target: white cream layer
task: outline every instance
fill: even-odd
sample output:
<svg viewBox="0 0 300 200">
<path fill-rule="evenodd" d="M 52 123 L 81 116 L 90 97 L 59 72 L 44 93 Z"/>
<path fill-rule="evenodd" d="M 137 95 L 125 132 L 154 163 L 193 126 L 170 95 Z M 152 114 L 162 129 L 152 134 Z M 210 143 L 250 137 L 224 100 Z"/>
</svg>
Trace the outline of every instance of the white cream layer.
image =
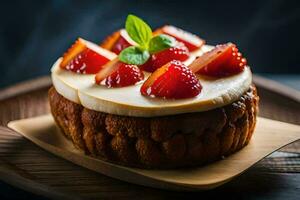
<svg viewBox="0 0 300 200">
<path fill-rule="evenodd" d="M 200 94 L 193 98 L 178 100 L 171 100 L 145 97 L 141 95 L 140 88 L 143 82 L 133 86 L 118 88 L 108 88 L 104 86 L 95 84 L 95 75 L 88 75 L 78 74 L 61 69 L 59 65 L 61 58 L 56 61 L 51 70 L 52 81 L 54 86 L 58 92 L 60 94 L 69 100 L 82 105 L 87 108 L 97 111 L 113 114 L 129 116 L 148 117 L 170 115 L 185 113 L 205 111 L 224 106 L 233 102 L 240 98 L 240 96 L 248 90 L 252 82 L 252 74 L 250 68 L 246 67 L 244 71 L 236 75 L 224 78 L 216 79 L 208 79 L 207 77 L 199 76 L 200 82 L 203 88 Z M 198 56 L 204 51 L 211 49 L 211 46 L 204 46 L 201 51 L 197 52 Z M 146 74 L 145 81 L 148 75 L 150 74 Z M 189 64 L 190 60 L 186 62 Z"/>
</svg>

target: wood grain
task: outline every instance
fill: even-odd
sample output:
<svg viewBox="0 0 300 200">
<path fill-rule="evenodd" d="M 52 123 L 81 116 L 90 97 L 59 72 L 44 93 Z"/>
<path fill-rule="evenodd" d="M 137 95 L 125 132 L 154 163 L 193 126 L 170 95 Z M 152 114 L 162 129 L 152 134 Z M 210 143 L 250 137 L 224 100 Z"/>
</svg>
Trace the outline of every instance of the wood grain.
<svg viewBox="0 0 300 200">
<path fill-rule="evenodd" d="M 292 154 L 282 153 L 277 157 L 266 158 L 246 173 L 229 183 L 212 191 L 198 193 L 172 192 L 139 186 L 119 181 L 96 173 L 80 167 L 46 152 L 7 128 L 1 126 L 0 133 L 0 160 L 1 172 L 0 177 L 3 181 L 10 182 L 9 180 L 18 177 L 20 181 L 24 182 L 24 189 L 35 193 L 44 195 L 52 198 L 61 199 L 63 194 L 69 197 L 97 199 L 101 198 L 108 199 L 112 198 L 139 199 L 142 197 L 145 199 L 160 199 L 173 198 L 175 199 L 196 197 L 209 198 L 229 196 L 246 199 L 251 199 L 258 195 L 264 199 L 274 199 L 294 198 L 300 195 L 299 154 Z M 7 122 L 11 120 L 30 117 L 44 114 L 49 112 L 49 107 L 47 101 L 47 90 L 50 86 L 51 82 L 49 77 L 44 78 L 17 85 L 4 90 L 0 92 L 0 125 L 6 126 Z M 291 123 L 300 124 L 300 103 L 299 92 L 281 87 L 275 87 L 273 82 L 267 81 L 264 79 L 255 77 L 254 81 L 257 83 L 259 94 L 261 98 L 260 111 L 260 115 L 266 117 Z M 284 151 L 295 152 L 300 152 L 300 144 L 297 142 L 283 149 Z M 15 176 L 9 176 L 10 173 Z"/>
<path fill-rule="evenodd" d="M 227 182 L 261 160 L 271 153 L 275 151 L 283 146 L 300 139 L 300 126 L 259 117 L 258 118 L 255 133 L 249 144 L 239 151 L 223 159 L 199 168 L 195 167 L 183 169 L 151 170 L 147 170 L 134 168 L 130 168 L 105 162 L 85 155 L 82 151 L 75 149 L 73 144 L 65 137 L 60 132 L 55 123 L 51 114 L 41 116 L 13 121 L 9 122 L 8 126 L 19 133 L 26 138 L 45 150 L 76 164 L 111 177 L 128 182 L 158 188 L 180 191 L 187 190 L 187 191 L 206 190 L 215 188 Z M 269 144 L 265 142 L 269 140 Z"/>
</svg>

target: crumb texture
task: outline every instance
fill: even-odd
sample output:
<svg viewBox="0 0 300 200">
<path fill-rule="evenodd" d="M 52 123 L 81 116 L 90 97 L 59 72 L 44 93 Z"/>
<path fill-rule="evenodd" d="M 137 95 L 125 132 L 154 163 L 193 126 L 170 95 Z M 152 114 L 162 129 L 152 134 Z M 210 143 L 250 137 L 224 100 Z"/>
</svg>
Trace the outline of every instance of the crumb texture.
<svg viewBox="0 0 300 200">
<path fill-rule="evenodd" d="M 57 124 L 65 136 L 72 141 L 75 147 L 82 150 L 89 155 L 107 161 L 123 165 L 144 168 L 173 168 L 202 165 L 232 154 L 248 144 L 252 136 L 256 122 L 258 106 L 258 98 L 256 89 L 253 84 L 248 91 L 241 96 L 239 100 L 229 105 L 209 111 L 203 112 L 149 118 L 120 116 L 90 110 L 68 100 L 58 94 L 54 87 L 50 88 L 49 93 L 49 100 L 52 114 Z"/>
</svg>

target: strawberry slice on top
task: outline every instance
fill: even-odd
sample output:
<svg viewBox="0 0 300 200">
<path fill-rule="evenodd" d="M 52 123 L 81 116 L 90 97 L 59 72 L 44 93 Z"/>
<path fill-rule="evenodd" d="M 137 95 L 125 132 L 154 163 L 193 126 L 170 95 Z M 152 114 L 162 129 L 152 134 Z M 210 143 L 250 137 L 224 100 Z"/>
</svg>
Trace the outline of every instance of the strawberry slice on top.
<svg viewBox="0 0 300 200">
<path fill-rule="evenodd" d="M 81 38 L 80 38 L 76 40 L 76 41 L 67 51 L 63 56 L 62 62 L 60 63 L 60 67 L 64 69 L 83 74 L 94 74 L 101 70 L 102 66 L 106 64 L 109 61 L 115 58 L 116 56 L 117 55 L 93 43 L 88 41 Z"/>
<path fill-rule="evenodd" d="M 166 25 L 158 29 L 153 33 L 156 34 L 161 34 L 161 33 L 169 35 L 173 37 L 178 41 L 184 43 L 185 45 L 191 52 L 200 49 L 205 43 L 205 41 L 199 37 L 189 32 L 183 30 L 174 26 L 168 25 Z"/>
<path fill-rule="evenodd" d="M 138 82 L 139 82 L 144 79 L 144 75 L 142 71 L 135 65 L 128 64 L 121 62 L 117 59 L 114 59 L 105 65 L 102 70 L 98 73 L 96 75 L 95 79 L 96 83 L 100 85 L 103 81 L 106 86 L 110 88 L 111 87 L 123 87 L 136 84 Z"/>
<path fill-rule="evenodd" d="M 173 60 L 155 71 L 155 72 L 151 74 L 142 86 L 140 90 L 142 95 L 146 96 L 155 97 L 159 97 L 169 99 L 176 99 L 191 98 L 196 96 L 202 91 L 202 87 L 198 79 L 189 68 L 179 61 Z"/>
<path fill-rule="evenodd" d="M 188 48 L 182 43 L 177 43 L 176 46 L 172 47 L 169 48 L 156 53 L 152 54 L 150 58 L 146 63 L 141 66 L 142 69 L 149 72 L 153 72 L 157 69 L 161 67 L 169 62 L 173 60 L 184 61 L 188 59 L 190 55 Z"/>
<path fill-rule="evenodd" d="M 122 29 L 114 33 L 109 36 L 102 42 L 100 46 L 113 52 L 117 54 L 118 54 L 124 49 L 130 46 L 134 46 L 137 45 L 135 41 L 132 40 L 125 29 Z"/>
<path fill-rule="evenodd" d="M 124 49 L 130 46 L 135 46 L 136 44 L 130 37 L 126 31 L 125 29 L 121 29 L 120 31 L 120 35 L 119 37 L 112 47 L 111 50 L 112 51 L 117 54 L 118 54 Z"/>
<path fill-rule="evenodd" d="M 204 75 L 216 77 L 224 77 L 232 75 L 237 74 L 243 71 L 247 63 L 246 59 L 242 55 L 238 50 L 235 44 L 231 43 L 227 43 L 225 44 L 218 45 L 213 49 L 205 53 L 201 56 L 197 58 L 194 62 L 189 65 L 189 67 L 194 73 L 198 73 Z"/>
</svg>

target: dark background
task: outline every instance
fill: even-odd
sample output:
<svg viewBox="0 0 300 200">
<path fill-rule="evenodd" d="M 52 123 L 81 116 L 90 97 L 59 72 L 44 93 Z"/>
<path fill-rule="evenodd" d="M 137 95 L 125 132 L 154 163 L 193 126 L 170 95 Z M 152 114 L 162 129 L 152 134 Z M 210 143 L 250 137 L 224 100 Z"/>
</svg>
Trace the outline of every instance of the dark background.
<svg viewBox="0 0 300 200">
<path fill-rule="evenodd" d="M 95 42 L 100 42 L 104 37 L 122 26 L 128 13 L 133 13 L 144 19 L 154 28 L 158 27 L 164 24 L 172 24 L 194 33 L 202 37 L 210 44 L 216 44 L 231 41 L 237 44 L 240 50 L 247 58 L 254 72 L 289 74 L 300 73 L 299 59 L 300 55 L 299 45 L 300 29 L 300 1 L 269 0 L 261 1 L 257 0 L 247 1 L 194 1 L 182 0 L 178 1 L 154 0 L 149 1 L 143 0 L 133 0 L 123 1 L 117 0 L 95 1 L 71 1 L 66 0 L 28 1 L 6 1 L 0 3 L 0 20 L 1 24 L 0 43 L 0 88 L 10 84 L 42 75 L 47 75 L 52 64 L 71 44 L 79 36 Z"/>
<path fill-rule="evenodd" d="M 299 58 L 300 54 L 299 42 L 300 32 L 300 1 L 274 0 L 231 1 L 217 1 L 213 0 L 207 1 L 195 1 L 181 0 L 177 1 L 155 0 L 148 1 L 144 0 L 134 0 L 122 1 L 118 0 L 94 1 L 47 0 L 41 1 L 37 0 L 15 1 L 0 1 L 0 88 L 4 87 L 17 82 L 43 75 L 49 75 L 49 69 L 53 63 L 72 43 L 79 36 L 95 42 L 100 42 L 104 37 L 122 26 L 128 13 L 132 13 L 144 18 L 154 29 L 164 24 L 172 24 L 194 33 L 202 37 L 210 44 L 216 44 L 231 41 L 237 44 L 239 48 L 247 58 L 254 72 L 259 73 L 290 74 L 300 74 Z M 0 181 L 0 199 L 39 199 L 38 197 L 16 189 Z"/>
</svg>

